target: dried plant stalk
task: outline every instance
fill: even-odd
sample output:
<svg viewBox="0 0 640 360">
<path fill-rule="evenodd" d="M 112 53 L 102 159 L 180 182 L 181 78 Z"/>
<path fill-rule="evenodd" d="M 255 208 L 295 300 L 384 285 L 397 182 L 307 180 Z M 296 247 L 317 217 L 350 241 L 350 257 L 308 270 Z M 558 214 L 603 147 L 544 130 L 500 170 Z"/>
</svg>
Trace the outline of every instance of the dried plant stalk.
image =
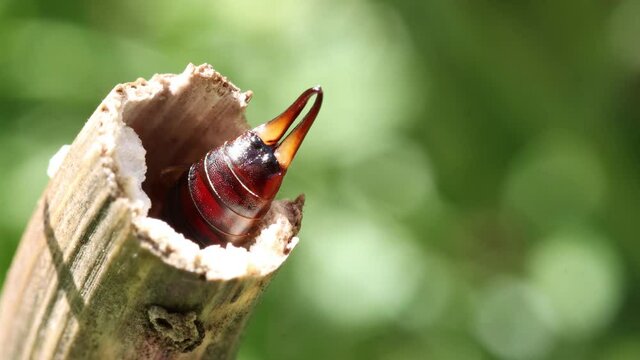
<svg viewBox="0 0 640 360">
<path fill-rule="evenodd" d="M 208 65 L 190 66 L 180 75 L 167 74 L 116 86 L 94 113 L 61 160 L 58 168 L 44 192 L 25 232 L 4 286 L 0 307 L 0 348 L 5 359 L 138 358 L 229 358 L 233 356 L 246 321 L 259 296 L 296 243 L 303 200 L 274 202 L 261 232 L 247 249 L 230 246 L 224 249 L 216 246 L 200 249 L 154 216 L 160 215 L 170 182 L 162 173 L 164 169 L 194 162 L 210 149 L 247 130 L 243 112 L 252 93 L 242 92 Z"/>
</svg>

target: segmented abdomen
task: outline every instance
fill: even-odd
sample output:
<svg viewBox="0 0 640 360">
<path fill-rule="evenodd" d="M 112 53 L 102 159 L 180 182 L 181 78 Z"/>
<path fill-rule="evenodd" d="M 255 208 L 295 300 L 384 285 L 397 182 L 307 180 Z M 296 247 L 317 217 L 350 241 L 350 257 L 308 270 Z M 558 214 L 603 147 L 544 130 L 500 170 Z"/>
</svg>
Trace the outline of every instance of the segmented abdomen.
<svg viewBox="0 0 640 360">
<path fill-rule="evenodd" d="M 214 244 L 225 244 L 230 242 L 236 245 L 243 245 L 256 231 L 262 218 L 270 206 L 271 199 L 262 199 L 244 184 L 236 172 L 232 163 L 226 153 L 226 146 L 222 146 L 211 151 L 202 159 L 193 165 L 177 184 L 173 192 L 173 198 L 169 202 L 175 205 L 168 207 L 168 216 L 176 230 L 203 246 Z"/>
</svg>

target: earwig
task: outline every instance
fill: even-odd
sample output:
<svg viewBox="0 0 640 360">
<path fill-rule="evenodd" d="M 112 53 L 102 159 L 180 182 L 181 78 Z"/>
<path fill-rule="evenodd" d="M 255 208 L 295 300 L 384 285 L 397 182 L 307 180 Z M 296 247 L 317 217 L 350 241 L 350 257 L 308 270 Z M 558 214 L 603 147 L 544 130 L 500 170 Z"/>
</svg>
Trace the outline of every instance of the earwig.
<svg viewBox="0 0 640 360">
<path fill-rule="evenodd" d="M 209 151 L 204 157 L 194 164 L 180 178 L 169 194 L 164 217 L 174 229 L 204 247 L 213 244 L 225 245 L 229 243 L 240 246 L 250 240 L 257 232 L 264 216 L 268 210 L 298 149 L 318 114 L 322 103 L 323 93 L 319 86 L 305 90 L 283 113 L 272 120 L 244 133 L 235 139 Z M 313 95 L 316 95 L 315 102 L 299 124 L 281 141 L 286 132 L 304 108 Z"/>
</svg>

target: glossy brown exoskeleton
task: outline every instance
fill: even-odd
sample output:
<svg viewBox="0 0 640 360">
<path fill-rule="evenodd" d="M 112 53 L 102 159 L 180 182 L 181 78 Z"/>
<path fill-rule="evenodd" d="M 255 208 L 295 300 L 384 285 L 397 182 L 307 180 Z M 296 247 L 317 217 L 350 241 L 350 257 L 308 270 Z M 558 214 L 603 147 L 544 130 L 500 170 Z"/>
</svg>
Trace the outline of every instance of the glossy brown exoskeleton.
<svg viewBox="0 0 640 360">
<path fill-rule="evenodd" d="M 226 244 L 243 245 L 256 233 L 263 217 L 268 210 L 282 182 L 284 176 L 301 143 L 319 112 L 324 94 L 319 86 L 307 90 L 281 115 L 266 123 L 246 132 L 235 139 L 213 149 L 191 167 L 178 181 L 170 193 L 165 212 L 165 218 L 176 230 L 203 247 L 213 244 Z M 285 139 L 280 141 L 313 95 L 316 95 L 315 102 L 303 119 Z"/>
</svg>

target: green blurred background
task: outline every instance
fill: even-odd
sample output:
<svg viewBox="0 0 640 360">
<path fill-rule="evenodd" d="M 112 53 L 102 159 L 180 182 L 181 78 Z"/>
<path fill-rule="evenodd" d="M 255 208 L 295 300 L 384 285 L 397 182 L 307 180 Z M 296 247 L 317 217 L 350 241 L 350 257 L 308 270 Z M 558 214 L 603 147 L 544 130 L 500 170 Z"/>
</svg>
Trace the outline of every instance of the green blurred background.
<svg viewBox="0 0 640 360">
<path fill-rule="evenodd" d="M 321 115 L 293 165 L 281 194 L 290 197 L 305 191 L 307 203 L 300 244 L 268 290 L 252 318 L 238 357 L 246 359 L 640 359 L 640 244 L 635 226 L 640 210 L 640 1 L 508 1 L 472 0 L 432 1 L 350 0 L 296 1 L 192 0 L 98 1 L 0 0 L 0 276 L 2 280 L 26 222 L 47 180 L 45 172 L 49 158 L 62 144 L 69 143 L 113 85 L 160 72 L 181 72 L 187 64 L 208 62 L 242 88 L 256 93 L 246 115 L 256 125 L 281 112 L 304 88 L 322 83 L 327 97 Z"/>
</svg>

